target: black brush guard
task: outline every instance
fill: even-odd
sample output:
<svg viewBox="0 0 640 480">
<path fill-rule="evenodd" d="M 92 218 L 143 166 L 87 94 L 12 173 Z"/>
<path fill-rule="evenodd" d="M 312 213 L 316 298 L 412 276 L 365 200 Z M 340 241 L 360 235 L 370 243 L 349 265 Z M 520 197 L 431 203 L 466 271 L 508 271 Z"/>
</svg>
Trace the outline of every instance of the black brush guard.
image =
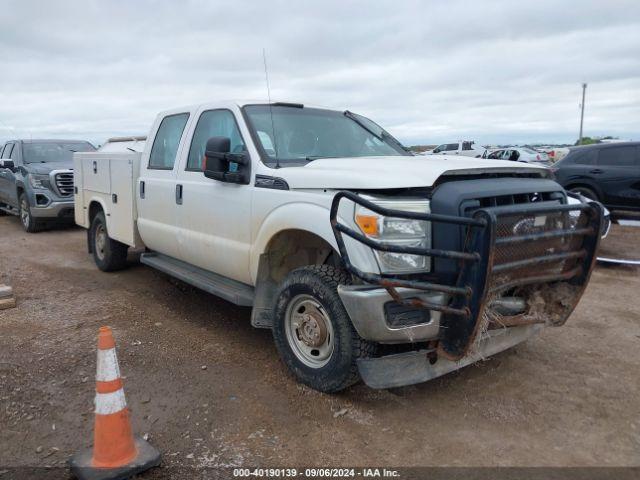
<svg viewBox="0 0 640 480">
<path fill-rule="evenodd" d="M 470 218 L 429 213 L 409 212 L 384 208 L 350 191 L 340 191 L 334 197 L 330 213 L 330 220 L 344 267 L 351 273 L 366 283 L 382 286 L 396 302 L 412 307 L 441 311 L 439 353 L 452 360 L 459 360 L 465 356 L 476 337 L 488 298 L 515 287 L 564 281 L 575 287 L 575 299 L 559 324 L 564 323 L 582 294 L 595 263 L 603 215 L 602 207 L 595 202 L 572 205 L 550 204 L 537 205 L 533 203 L 478 209 Z M 462 251 L 402 246 L 369 238 L 338 221 L 338 209 L 344 198 L 383 216 L 459 225 L 464 238 Z M 458 261 L 459 267 L 456 281 L 441 281 L 436 272 L 395 276 L 361 271 L 351 263 L 343 238 L 343 234 L 378 251 L 451 259 Z M 448 305 L 438 305 L 416 298 L 403 299 L 396 289 L 402 287 L 430 292 L 447 293 L 451 299 Z"/>
</svg>

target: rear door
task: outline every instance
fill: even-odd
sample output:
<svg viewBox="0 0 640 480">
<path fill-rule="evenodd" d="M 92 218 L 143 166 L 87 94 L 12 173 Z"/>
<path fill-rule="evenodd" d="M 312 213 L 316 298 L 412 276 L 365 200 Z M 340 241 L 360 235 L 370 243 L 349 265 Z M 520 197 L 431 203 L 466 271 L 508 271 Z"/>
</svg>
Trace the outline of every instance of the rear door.
<svg viewBox="0 0 640 480">
<path fill-rule="evenodd" d="M 609 146 L 599 149 L 597 163 L 589 172 L 599 185 L 603 194 L 605 204 L 618 207 L 640 207 L 640 167 L 638 161 L 638 147 L 634 145 L 623 145 L 619 146 Z"/>
<path fill-rule="evenodd" d="M 191 112 L 187 111 L 179 111 L 167 114 L 154 124 L 151 146 L 146 148 L 141 160 L 140 175 L 137 188 L 138 202 L 138 227 L 141 237 L 148 248 L 172 257 L 179 257 L 179 252 L 177 235 L 176 184 L 177 160 L 185 143 L 184 138 Z"/>
</svg>

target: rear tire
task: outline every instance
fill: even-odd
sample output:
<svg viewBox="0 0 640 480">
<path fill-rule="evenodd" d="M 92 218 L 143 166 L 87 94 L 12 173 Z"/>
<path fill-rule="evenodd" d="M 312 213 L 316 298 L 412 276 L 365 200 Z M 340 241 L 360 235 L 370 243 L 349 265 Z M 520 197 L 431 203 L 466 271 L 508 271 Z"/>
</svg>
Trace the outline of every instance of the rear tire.
<svg viewBox="0 0 640 480">
<path fill-rule="evenodd" d="M 574 193 L 577 193 L 591 200 L 600 201 L 598 196 L 596 192 L 591 189 L 587 187 L 579 186 L 575 187 L 573 187 L 569 190 Z"/>
<path fill-rule="evenodd" d="M 19 217 L 24 230 L 29 233 L 35 233 L 41 230 L 43 226 L 41 222 L 34 218 L 31 212 L 31 207 L 29 203 L 27 195 L 25 193 L 21 193 L 19 197 Z"/>
<path fill-rule="evenodd" d="M 345 389 L 360 380 L 356 359 L 373 355 L 376 344 L 363 340 L 356 332 L 337 292 L 338 284 L 350 284 L 350 277 L 344 270 L 328 265 L 316 265 L 299 268 L 289 273 L 280 287 L 274 307 L 273 337 L 281 358 L 298 381 L 318 391 L 332 393 Z"/>
<path fill-rule="evenodd" d="M 100 270 L 107 272 L 120 270 L 126 267 L 127 263 L 127 258 L 128 246 L 109 237 L 104 213 L 99 211 L 94 218 L 91 224 L 89 232 L 89 240 L 93 254 L 94 261 Z"/>
</svg>

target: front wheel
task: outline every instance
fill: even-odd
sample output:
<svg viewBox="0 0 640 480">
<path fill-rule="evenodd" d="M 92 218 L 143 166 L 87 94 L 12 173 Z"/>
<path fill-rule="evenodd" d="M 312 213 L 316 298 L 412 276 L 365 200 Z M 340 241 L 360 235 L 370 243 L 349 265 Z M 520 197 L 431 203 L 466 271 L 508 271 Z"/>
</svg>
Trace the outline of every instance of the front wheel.
<svg viewBox="0 0 640 480">
<path fill-rule="evenodd" d="M 578 187 L 574 187 L 570 189 L 571 192 L 576 193 L 585 197 L 591 200 L 598 201 L 599 201 L 598 195 L 591 189 L 587 187 L 579 186 Z"/>
<path fill-rule="evenodd" d="M 31 233 L 39 232 L 42 228 L 42 224 L 38 220 L 33 217 L 27 195 L 25 193 L 21 193 L 19 197 L 19 216 L 23 227 L 26 232 Z"/>
<path fill-rule="evenodd" d="M 94 218 L 91 224 L 89 232 L 89 240 L 93 254 L 94 260 L 99 269 L 106 272 L 119 270 L 123 269 L 126 265 L 128 246 L 109 237 L 105 217 L 103 212 L 99 212 Z"/>
<path fill-rule="evenodd" d="M 362 339 L 355 330 L 337 292 L 337 285 L 350 283 L 350 276 L 342 270 L 328 265 L 306 266 L 295 270 L 286 277 L 279 290 L 274 308 L 274 318 L 273 333 L 275 344 L 283 361 L 300 382 L 322 392 L 333 393 L 344 389 L 359 381 L 356 359 L 372 355 L 376 345 Z"/>
</svg>

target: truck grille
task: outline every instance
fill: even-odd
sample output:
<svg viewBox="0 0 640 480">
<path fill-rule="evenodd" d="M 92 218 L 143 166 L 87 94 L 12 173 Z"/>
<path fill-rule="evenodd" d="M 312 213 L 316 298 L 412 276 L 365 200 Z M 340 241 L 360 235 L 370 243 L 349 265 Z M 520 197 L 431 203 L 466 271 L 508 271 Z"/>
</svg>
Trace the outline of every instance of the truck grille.
<svg viewBox="0 0 640 480">
<path fill-rule="evenodd" d="M 535 203 L 538 204 L 544 202 L 548 202 L 565 203 L 565 196 L 563 192 L 559 191 L 553 192 L 538 192 L 524 193 L 512 195 L 503 195 L 478 198 L 470 200 L 466 200 L 462 203 L 461 208 L 463 215 L 468 217 L 472 216 L 475 211 L 481 208 L 486 208 Z"/>
<path fill-rule="evenodd" d="M 550 211 L 542 213 L 519 213 L 515 215 L 497 216 L 495 247 L 492 272 L 491 290 L 503 291 L 514 285 L 542 283 L 549 277 L 563 277 L 573 271 L 587 257 L 587 251 L 583 249 L 582 235 L 586 232 L 590 220 L 586 211 Z"/>
<path fill-rule="evenodd" d="M 60 195 L 64 197 L 73 195 L 74 189 L 74 176 L 73 172 L 62 172 L 55 174 L 55 185 L 57 190 Z"/>
</svg>

